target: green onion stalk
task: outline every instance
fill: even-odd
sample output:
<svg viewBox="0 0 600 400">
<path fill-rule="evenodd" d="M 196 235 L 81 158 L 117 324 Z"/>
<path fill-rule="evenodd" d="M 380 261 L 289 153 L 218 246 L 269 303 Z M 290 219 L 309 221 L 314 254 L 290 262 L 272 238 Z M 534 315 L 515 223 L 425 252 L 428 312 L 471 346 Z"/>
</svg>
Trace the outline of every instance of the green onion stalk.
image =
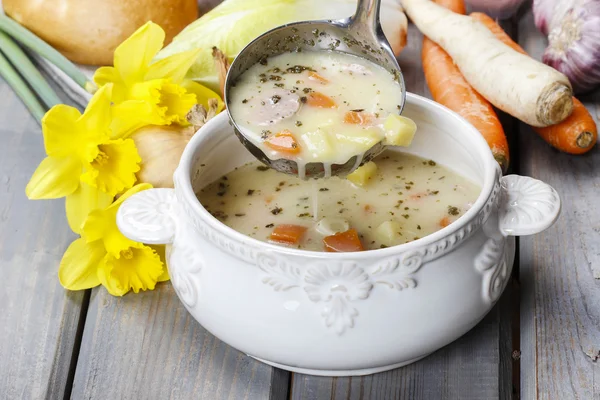
<svg viewBox="0 0 600 400">
<path fill-rule="evenodd" d="M 0 52 L 0 74 L 13 89 L 23 102 L 38 122 L 40 122 L 45 113 L 45 109 L 43 108 L 35 95 L 23 80 L 19 74 L 13 67 L 5 56 L 3 52 Z"/>
<path fill-rule="evenodd" d="M 95 87 L 94 83 L 89 81 L 83 72 L 80 70 L 70 61 L 59 52 L 33 33 L 6 15 L 0 13 L 0 30 L 6 33 L 25 46 L 50 62 L 60 69 L 79 85 L 87 91 L 91 93 L 95 91 Z"/>
</svg>

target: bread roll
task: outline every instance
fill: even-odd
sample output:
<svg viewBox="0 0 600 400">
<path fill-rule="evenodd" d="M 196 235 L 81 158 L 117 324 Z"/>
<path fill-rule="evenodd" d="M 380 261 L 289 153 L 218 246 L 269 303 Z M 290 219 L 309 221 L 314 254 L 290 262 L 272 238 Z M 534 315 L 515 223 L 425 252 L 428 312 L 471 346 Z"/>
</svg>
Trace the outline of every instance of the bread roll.
<svg viewBox="0 0 600 400">
<path fill-rule="evenodd" d="M 62 53 L 73 62 L 90 65 L 112 65 L 114 49 L 138 28 L 151 19 L 165 30 L 167 43 L 186 26 L 198 17 L 197 0 L 27 0 L 1 0 L 7 14 L 39 36 Z"/>
</svg>

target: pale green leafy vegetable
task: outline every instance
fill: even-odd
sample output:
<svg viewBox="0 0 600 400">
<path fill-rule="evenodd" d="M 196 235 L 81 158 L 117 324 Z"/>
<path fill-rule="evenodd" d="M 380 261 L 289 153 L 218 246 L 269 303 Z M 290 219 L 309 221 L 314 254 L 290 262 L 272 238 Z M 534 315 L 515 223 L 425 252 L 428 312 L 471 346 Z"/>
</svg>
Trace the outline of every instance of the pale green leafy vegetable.
<svg viewBox="0 0 600 400">
<path fill-rule="evenodd" d="M 243 47 L 256 37 L 271 29 L 284 24 L 297 21 L 321 19 L 341 19 L 353 14 L 356 7 L 356 0 L 225 0 L 224 2 L 188 26 L 165 48 L 158 54 L 157 59 L 194 48 L 202 49 L 197 60 L 188 73 L 188 78 L 195 80 L 214 90 L 218 90 L 218 76 L 212 57 L 212 49 L 215 45 L 232 60 Z M 381 19 L 384 32 L 397 55 L 405 44 L 407 21 L 398 0 L 382 0 Z"/>
</svg>

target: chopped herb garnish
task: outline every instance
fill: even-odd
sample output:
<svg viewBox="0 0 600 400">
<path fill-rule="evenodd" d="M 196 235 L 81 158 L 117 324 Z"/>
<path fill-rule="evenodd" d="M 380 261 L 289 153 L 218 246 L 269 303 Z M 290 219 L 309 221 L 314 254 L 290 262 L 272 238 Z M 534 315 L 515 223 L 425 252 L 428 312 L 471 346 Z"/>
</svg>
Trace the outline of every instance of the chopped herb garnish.
<svg viewBox="0 0 600 400">
<path fill-rule="evenodd" d="M 280 83 L 275 83 L 274 86 L 279 88 L 283 88 L 284 86 L 284 84 Z"/>
<path fill-rule="evenodd" d="M 245 213 L 238 213 L 234 214 L 236 217 L 242 217 L 246 215 Z"/>
<path fill-rule="evenodd" d="M 309 213 L 300 213 L 302 214 L 298 214 L 297 217 L 301 218 L 306 217 L 311 217 L 312 219 L 312 215 Z"/>
<path fill-rule="evenodd" d="M 244 104 L 248 103 L 248 100 L 247 99 L 243 99 L 242 102 Z"/>
<path fill-rule="evenodd" d="M 271 100 L 273 104 L 277 104 L 281 99 L 281 96 L 277 95 L 273 95 L 271 98 Z"/>
<path fill-rule="evenodd" d="M 267 65 L 268 63 L 267 58 L 268 57 L 263 55 L 259 60 L 259 63 L 262 65 Z"/>
<path fill-rule="evenodd" d="M 261 133 L 261 139 L 264 140 L 268 139 L 268 137 L 273 133 L 269 130 L 263 130 Z"/>
<path fill-rule="evenodd" d="M 290 67 L 285 70 L 289 73 L 294 73 L 299 74 L 304 72 L 305 71 L 313 71 L 315 70 L 310 67 L 298 65 L 291 67 Z"/>
<path fill-rule="evenodd" d="M 327 188 L 320 188 L 319 191 L 323 192 L 328 191 L 330 190 Z"/>
<path fill-rule="evenodd" d="M 210 213 L 216 218 L 223 221 L 227 219 L 228 217 L 229 216 L 222 211 L 217 211 Z"/>
<path fill-rule="evenodd" d="M 295 125 L 299 127 L 303 125 L 304 124 L 300 121 L 296 121 L 295 124 Z"/>
<path fill-rule="evenodd" d="M 300 102 L 303 103 L 303 104 L 307 102 L 307 97 L 303 96 L 301 97 L 300 98 Z"/>
<path fill-rule="evenodd" d="M 420 230 L 421 230 L 421 226 L 419 225 L 417 225 L 417 229 Z"/>
<path fill-rule="evenodd" d="M 277 215 L 281 213 L 283 210 L 282 208 L 276 207 L 275 208 L 271 210 L 271 212 L 273 215 Z"/>
<path fill-rule="evenodd" d="M 282 79 L 282 77 L 277 75 L 270 75 L 269 78 L 269 80 L 274 81 L 281 81 Z"/>
<path fill-rule="evenodd" d="M 264 227 L 267 228 L 273 228 L 274 226 L 274 224 L 272 223 L 269 224 Z"/>
<path fill-rule="evenodd" d="M 448 206 L 448 214 L 454 216 L 455 216 L 459 215 L 460 211 L 457 207 L 453 206 Z"/>
<path fill-rule="evenodd" d="M 406 218 L 404 219 L 409 219 L 410 215 L 408 214 L 403 214 L 402 217 Z"/>
<path fill-rule="evenodd" d="M 437 165 L 436 162 L 432 161 L 434 160 L 429 160 L 428 163 L 430 166 L 435 166 Z"/>
<path fill-rule="evenodd" d="M 363 109 L 355 109 L 350 111 L 354 112 L 362 112 L 365 110 Z"/>
<path fill-rule="evenodd" d="M 262 165 L 258 166 L 255 168 L 259 171 L 266 171 L 270 169 L 269 167 Z"/>
<path fill-rule="evenodd" d="M 306 87 L 308 88 L 304 88 L 303 91 L 306 95 L 307 94 L 311 92 L 312 90 L 313 89 Z"/>
</svg>

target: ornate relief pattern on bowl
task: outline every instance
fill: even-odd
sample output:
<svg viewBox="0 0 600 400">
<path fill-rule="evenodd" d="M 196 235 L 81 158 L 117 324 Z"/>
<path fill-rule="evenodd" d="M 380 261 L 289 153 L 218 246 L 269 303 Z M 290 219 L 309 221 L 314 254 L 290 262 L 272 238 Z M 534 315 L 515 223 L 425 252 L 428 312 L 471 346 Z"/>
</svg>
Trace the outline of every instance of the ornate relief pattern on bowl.
<svg viewBox="0 0 600 400">
<path fill-rule="evenodd" d="M 508 264 L 505 248 L 507 239 L 503 237 L 497 239 L 491 238 L 486 241 L 482 250 L 477 256 L 475 260 L 475 268 L 483 274 L 482 295 L 485 301 L 492 304 L 498 300 L 509 277 L 509 270 L 512 268 Z"/>
<path fill-rule="evenodd" d="M 260 252 L 257 256 L 257 265 L 265 273 L 261 282 L 272 287 L 276 291 L 286 291 L 296 288 L 304 290 L 309 300 L 317 304 L 321 311 L 325 326 L 331 329 L 340 336 L 347 330 L 354 327 L 359 312 L 353 305 L 358 301 L 367 299 L 374 288 L 379 285 L 400 291 L 417 287 L 417 281 L 414 275 L 423 265 L 423 252 L 415 251 L 396 257 L 387 258 L 367 267 L 362 267 L 356 262 L 343 260 L 317 261 L 301 266 L 290 261 L 273 252 Z"/>
</svg>

